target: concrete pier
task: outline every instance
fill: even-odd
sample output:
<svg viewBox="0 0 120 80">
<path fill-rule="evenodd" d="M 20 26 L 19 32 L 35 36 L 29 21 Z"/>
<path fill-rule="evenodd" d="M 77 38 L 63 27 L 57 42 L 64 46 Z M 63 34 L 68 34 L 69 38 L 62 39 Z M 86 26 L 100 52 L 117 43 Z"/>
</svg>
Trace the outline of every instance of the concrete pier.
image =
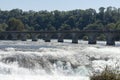
<svg viewBox="0 0 120 80">
<path fill-rule="evenodd" d="M 76 33 L 72 33 L 72 43 L 78 43 L 78 35 Z"/>
<path fill-rule="evenodd" d="M 116 34 L 113 33 L 106 33 L 106 45 L 115 45 L 115 39 L 114 35 Z"/>
<path fill-rule="evenodd" d="M 64 36 L 62 33 L 58 33 L 58 42 L 64 42 L 64 38 L 63 40 Z"/>
<path fill-rule="evenodd" d="M 27 34 L 23 33 L 21 33 L 21 39 L 22 41 L 26 41 L 27 39 Z"/>
<path fill-rule="evenodd" d="M 13 40 L 17 40 L 18 38 L 17 39 L 17 34 L 15 33 L 11 33 L 12 39 Z"/>
<path fill-rule="evenodd" d="M 38 35 L 34 33 L 31 34 L 32 40 L 33 41 L 37 41 L 38 39 Z"/>
<path fill-rule="evenodd" d="M 89 33 L 88 36 L 88 44 L 96 44 L 96 38 L 97 34 L 93 33 Z"/>
<path fill-rule="evenodd" d="M 44 41 L 47 42 L 51 42 L 51 35 L 47 33 L 45 35 Z"/>
<path fill-rule="evenodd" d="M 1 34 L 4 35 L 4 39 L 7 40 L 8 36 L 8 34 Z"/>
</svg>

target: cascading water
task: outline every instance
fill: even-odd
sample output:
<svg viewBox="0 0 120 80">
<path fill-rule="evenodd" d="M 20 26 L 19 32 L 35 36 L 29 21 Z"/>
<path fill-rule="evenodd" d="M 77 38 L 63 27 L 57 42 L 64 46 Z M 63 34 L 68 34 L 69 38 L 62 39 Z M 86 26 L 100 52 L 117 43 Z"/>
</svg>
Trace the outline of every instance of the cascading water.
<svg viewBox="0 0 120 80">
<path fill-rule="evenodd" d="M 106 46 L 104 42 L 100 42 L 96 45 L 88 45 L 87 42 L 83 41 L 80 41 L 79 44 L 71 44 L 69 40 L 68 40 L 64 43 L 59 43 L 55 40 L 49 43 L 46 43 L 41 40 L 40 40 L 36 42 L 28 41 L 23 42 L 21 41 L 0 41 L 0 80 L 89 80 L 89 75 L 90 77 L 93 73 L 94 72 L 98 73 L 102 71 L 106 65 L 110 66 L 114 68 L 115 68 L 120 65 L 120 43 L 117 43 L 117 46 Z"/>
</svg>

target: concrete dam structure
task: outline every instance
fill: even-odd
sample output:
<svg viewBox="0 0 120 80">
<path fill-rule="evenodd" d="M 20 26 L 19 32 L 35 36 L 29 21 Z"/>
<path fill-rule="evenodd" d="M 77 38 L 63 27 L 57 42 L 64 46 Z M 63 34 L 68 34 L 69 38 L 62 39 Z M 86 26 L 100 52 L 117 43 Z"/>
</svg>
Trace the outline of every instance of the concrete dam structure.
<svg viewBox="0 0 120 80">
<path fill-rule="evenodd" d="M 31 37 L 32 41 L 37 41 L 38 39 L 39 38 L 44 39 L 45 42 L 50 42 L 53 37 L 53 36 L 57 36 L 56 39 L 58 39 L 58 42 L 64 42 L 64 40 L 67 35 L 71 36 L 72 42 L 73 43 L 78 43 L 79 37 L 82 35 L 87 35 L 88 39 L 88 44 L 96 44 L 98 35 L 103 34 L 105 35 L 106 41 L 106 45 L 115 45 L 115 37 L 116 35 L 119 36 L 120 32 L 119 30 L 106 31 L 98 30 L 82 30 L 78 31 L 8 31 L 0 32 L 0 38 L 2 38 L 2 40 L 9 40 L 7 39 L 13 40 L 17 40 L 21 39 L 22 41 L 26 41 L 28 38 L 29 36 L 29 40 Z"/>
</svg>

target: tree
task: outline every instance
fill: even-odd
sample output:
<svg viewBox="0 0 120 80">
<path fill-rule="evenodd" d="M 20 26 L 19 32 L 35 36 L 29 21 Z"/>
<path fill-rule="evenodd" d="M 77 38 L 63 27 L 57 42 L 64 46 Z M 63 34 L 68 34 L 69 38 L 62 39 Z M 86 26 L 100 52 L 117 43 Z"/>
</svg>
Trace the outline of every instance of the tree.
<svg viewBox="0 0 120 80">
<path fill-rule="evenodd" d="M 70 25 L 71 28 L 74 28 L 75 26 L 75 16 L 70 16 L 66 22 L 65 23 Z"/>
<path fill-rule="evenodd" d="M 4 23 L 9 26 L 7 28 L 0 27 L 1 31 L 9 30 L 14 31 L 20 31 L 24 30 L 29 31 L 36 31 L 48 29 L 55 30 L 60 30 L 58 29 L 67 30 L 78 29 L 82 30 L 86 28 L 93 29 L 103 29 L 107 28 L 103 26 L 108 26 L 108 23 L 110 26 L 110 23 L 114 23 L 116 28 L 114 29 L 119 29 L 119 26 L 118 21 L 120 21 L 120 8 L 112 7 L 111 6 L 106 8 L 102 7 L 99 8 L 99 12 L 97 13 L 95 9 L 89 9 L 83 10 L 79 9 L 68 11 L 57 11 L 59 10 L 51 11 L 38 11 L 38 12 L 30 10 L 31 11 L 23 11 L 20 9 L 15 9 L 8 11 L 4 11 L 0 10 L 0 26 L 3 26 L 3 22 Z"/>
<path fill-rule="evenodd" d="M 9 26 L 5 23 L 1 23 L 3 24 L 0 24 L 0 31 L 6 31 L 6 28 Z"/>
<path fill-rule="evenodd" d="M 116 30 L 120 30 L 120 21 L 119 21 L 115 24 L 115 28 Z"/>
<path fill-rule="evenodd" d="M 105 30 L 115 30 L 115 25 L 116 27 L 115 23 L 110 23 L 105 26 Z"/>
<path fill-rule="evenodd" d="M 62 25 L 59 30 L 71 30 L 70 25 L 66 24 L 62 24 Z"/>
<path fill-rule="evenodd" d="M 24 26 L 24 25 L 21 20 L 14 18 L 10 18 L 8 22 L 8 26 L 7 30 L 10 31 L 23 31 L 25 29 Z"/>
<path fill-rule="evenodd" d="M 12 9 L 9 13 L 9 17 L 13 17 L 20 18 L 22 15 L 23 11 L 20 9 Z"/>
<path fill-rule="evenodd" d="M 103 27 L 102 23 L 96 22 L 92 24 L 88 24 L 84 29 L 85 30 L 102 30 L 103 28 Z"/>
<path fill-rule="evenodd" d="M 47 30 L 52 31 L 56 31 L 55 27 L 54 27 L 51 25 L 47 27 Z"/>
<path fill-rule="evenodd" d="M 104 7 L 100 7 L 99 9 L 99 13 L 104 13 L 105 8 Z"/>
<path fill-rule="evenodd" d="M 99 10 L 98 17 L 104 24 L 105 14 L 105 8 L 104 7 L 100 7 Z"/>
</svg>

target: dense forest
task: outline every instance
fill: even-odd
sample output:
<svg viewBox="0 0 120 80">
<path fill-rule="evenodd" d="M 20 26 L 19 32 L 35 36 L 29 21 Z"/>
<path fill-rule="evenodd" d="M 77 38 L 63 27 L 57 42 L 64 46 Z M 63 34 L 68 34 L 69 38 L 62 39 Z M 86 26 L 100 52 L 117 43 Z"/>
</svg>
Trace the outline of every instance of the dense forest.
<svg viewBox="0 0 120 80">
<path fill-rule="evenodd" d="M 87 29 L 92 30 L 111 30 L 115 29 L 119 30 L 120 28 L 120 8 L 111 7 L 111 6 L 106 8 L 102 7 L 99 8 L 99 11 L 97 11 L 94 9 L 89 9 L 83 10 L 79 9 L 68 11 L 57 11 L 59 10 L 51 11 L 38 11 L 38 12 L 30 10 L 31 11 L 23 11 L 20 9 L 14 9 L 9 11 L 5 10 L 7 11 L 0 10 L 0 31 L 33 31 L 50 30 L 82 30 Z"/>
</svg>

